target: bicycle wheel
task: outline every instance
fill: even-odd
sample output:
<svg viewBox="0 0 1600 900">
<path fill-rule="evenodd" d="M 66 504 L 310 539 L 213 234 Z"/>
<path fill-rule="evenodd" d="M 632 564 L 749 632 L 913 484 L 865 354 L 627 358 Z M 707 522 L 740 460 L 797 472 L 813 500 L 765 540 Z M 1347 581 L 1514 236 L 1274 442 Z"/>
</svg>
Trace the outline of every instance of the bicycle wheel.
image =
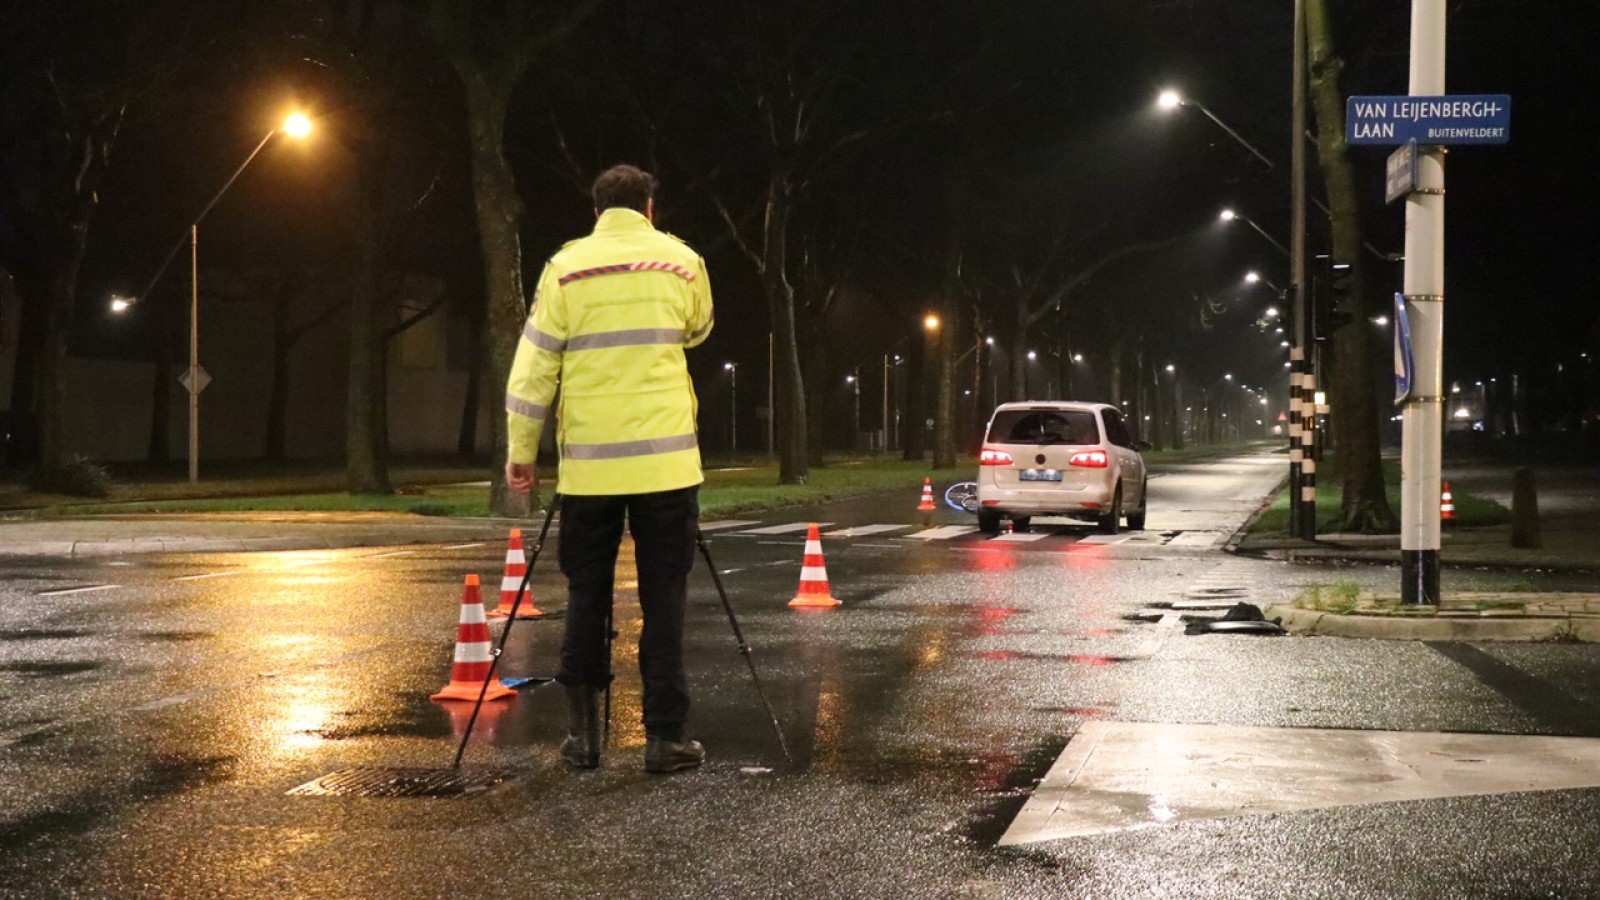
<svg viewBox="0 0 1600 900">
<path fill-rule="evenodd" d="M 978 509 L 978 501 L 977 484 L 973 482 L 962 482 L 951 485 L 944 494 L 946 504 L 954 510 L 969 513 L 976 513 Z"/>
</svg>

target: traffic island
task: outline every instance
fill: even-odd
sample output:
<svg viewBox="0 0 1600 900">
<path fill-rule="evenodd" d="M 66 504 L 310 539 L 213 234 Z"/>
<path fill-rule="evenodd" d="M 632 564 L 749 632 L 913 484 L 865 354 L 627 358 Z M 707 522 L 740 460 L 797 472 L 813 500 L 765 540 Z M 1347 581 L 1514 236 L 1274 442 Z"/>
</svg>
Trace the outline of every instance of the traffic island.
<svg viewBox="0 0 1600 900">
<path fill-rule="evenodd" d="M 1398 596 L 1341 591 L 1326 592 L 1314 585 L 1289 604 L 1272 606 L 1266 613 L 1269 618 L 1282 616 L 1282 624 L 1291 634 L 1396 640 L 1574 642 L 1600 641 L 1600 593 L 1467 592 L 1448 594 L 1438 606 L 1402 606 Z"/>
</svg>

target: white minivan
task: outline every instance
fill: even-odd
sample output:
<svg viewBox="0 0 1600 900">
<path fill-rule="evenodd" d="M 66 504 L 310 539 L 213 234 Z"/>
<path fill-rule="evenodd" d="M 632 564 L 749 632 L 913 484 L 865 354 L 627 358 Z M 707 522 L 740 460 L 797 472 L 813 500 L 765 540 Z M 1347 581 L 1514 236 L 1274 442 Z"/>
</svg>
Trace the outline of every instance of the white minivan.
<svg viewBox="0 0 1600 900">
<path fill-rule="evenodd" d="M 1024 402 L 1000 404 L 991 417 L 981 450 L 978 479 L 978 528 L 989 535 L 999 532 L 1003 520 L 1010 519 L 1017 530 L 1026 530 L 1033 516 L 1062 516 L 1096 523 L 1101 533 L 1116 534 L 1124 517 L 1130 530 L 1143 530 L 1147 511 L 1147 472 L 1140 452 L 1151 445 L 1132 439 L 1120 410 L 1107 404 L 1051 401 Z"/>
</svg>

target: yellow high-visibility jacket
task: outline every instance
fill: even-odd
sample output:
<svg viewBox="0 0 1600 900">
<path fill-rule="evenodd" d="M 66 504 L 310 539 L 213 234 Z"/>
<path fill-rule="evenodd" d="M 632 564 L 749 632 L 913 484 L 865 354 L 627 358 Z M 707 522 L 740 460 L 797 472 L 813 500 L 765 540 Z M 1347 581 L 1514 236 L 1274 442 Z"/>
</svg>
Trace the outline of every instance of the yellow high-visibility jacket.
<svg viewBox="0 0 1600 900">
<path fill-rule="evenodd" d="M 686 364 L 685 349 L 702 343 L 713 327 L 712 297 L 704 262 L 688 245 L 656 229 L 644 215 L 623 207 L 602 212 L 591 235 L 567 244 L 548 261 L 539 280 L 532 308 L 514 359 L 507 388 L 509 461 L 533 463 L 540 435 L 560 383 L 557 442 L 561 454 L 557 491 L 572 495 L 609 495 L 660 492 L 696 485 L 703 481 L 696 431 L 697 402 Z"/>
</svg>

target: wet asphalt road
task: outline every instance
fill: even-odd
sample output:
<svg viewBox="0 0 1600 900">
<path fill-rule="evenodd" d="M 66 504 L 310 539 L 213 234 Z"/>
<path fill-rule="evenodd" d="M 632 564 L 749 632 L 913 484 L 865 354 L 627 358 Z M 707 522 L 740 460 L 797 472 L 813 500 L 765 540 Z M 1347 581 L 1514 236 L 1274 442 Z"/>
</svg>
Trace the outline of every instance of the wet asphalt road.
<svg viewBox="0 0 1600 900">
<path fill-rule="evenodd" d="M 687 651 L 695 707 L 691 729 L 710 749 L 704 770 L 660 778 L 642 773 L 632 582 L 619 577 L 616 711 L 612 740 L 600 772 L 569 774 L 556 757 L 565 704 L 551 685 L 487 707 L 468 752 L 469 766 L 507 771 L 511 780 L 482 795 L 450 800 L 299 797 L 286 790 L 350 766 L 447 766 L 466 713 L 427 701 L 446 679 L 463 574 L 497 584 L 502 547 L 464 546 L 0 563 L 0 895 L 26 897 L 817 897 L 1280 897 L 1595 896 L 1600 890 L 1600 789 L 1464 798 L 1206 821 L 998 850 L 995 841 L 1078 726 L 1090 720 L 1600 736 L 1600 653 L 1585 645 L 1437 645 L 1302 638 L 1191 637 L 1148 619 L 1229 558 L 1217 550 L 1171 543 L 1175 533 L 1236 526 L 1272 485 L 1275 468 L 1244 461 L 1172 469 L 1152 482 L 1151 538 L 1107 547 L 1084 542 L 1087 528 L 1058 524 L 1039 542 L 926 541 L 882 535 L 826 540 L 828 573 L 842 609 L 801 614 L 784 606 L 796 588 L 803 535 L 752 536 L 713 531 L 712 548 L 797 761 L 784 763 L 705 571 L 692 575 Z M 563 596 L 548 547 L 534 577 L 535 600 L 551 617 L 516 624 L 501 671 L 508 677 L 552 672 Z M 1307 582 L 1395 580 L 1385 568 L 1323 570 L 1235 560 L 1252 601 L 1265 605 Z M 763 525 L 819 517 L 841 525 L 918 521 L 894 496 L 765 518 Z M 1446 573 L 1446 587 L 1491 587 L 1517 573 Z"/>
</svg>

